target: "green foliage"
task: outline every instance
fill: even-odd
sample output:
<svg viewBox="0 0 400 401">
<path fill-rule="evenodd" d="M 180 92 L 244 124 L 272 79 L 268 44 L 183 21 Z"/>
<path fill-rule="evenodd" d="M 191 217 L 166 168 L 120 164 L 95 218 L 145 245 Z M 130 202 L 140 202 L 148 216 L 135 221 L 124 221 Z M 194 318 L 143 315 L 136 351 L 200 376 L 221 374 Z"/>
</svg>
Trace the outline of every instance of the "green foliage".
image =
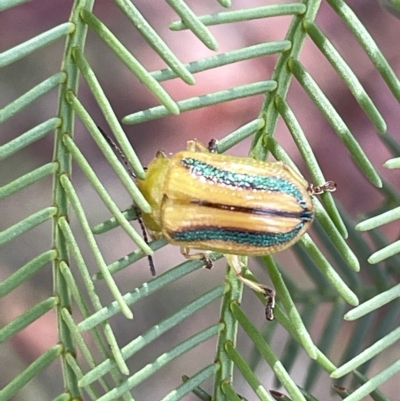
<svg viewBox="0 0 400 401">
<path fill-rule="evenodd" d="M 217 33 L 207 27 L 235 23 L 250 24 L 253 20 L 284 16 L 290 20 L 284 39 L 263 42 L 182 63 L 159 35 L 163 27 L 151 26 L 136 6 L 127 0 L 115 0 L 108 9 L 120 14 L 121 24 L 133 25 L 145 42 L 146 54 L 156 54 L 168 68 L 150 72 L 107 25 L 107 18 L 98 16 L 92 0 L 75 0 L 69 20 L 0 53 L 0 67 L 4 70 L 31 55 L 52 50 L 52 44 L 66 42 L 60 70 L 34 85 L 35 73 L 26 78 L 34 86 L 0 109 L 0 123 L 5 133 L 0 150 L 3 171 L 0 192 L 2 227 L 0 234 L 4 266 L 26 260 L 13 272 L 7 268 L 0 283 L 3 312 L 17 304 L 19 315 L 3 314 L 0 342 L 3 350 L 18 359 L 14 346 L 27 328 L 35 324 L 40 337 L 49 330 L 42 318 L 55 311 L 57 321 L 49 328 L 59 339 L 42 352 L 31 352 L 36 358 L 17 367 L 11 364 L 0 380 L 0 400 L 24 399 L 24 389 L 34 395 L 34 383 L 44 381 L 47 388 L 38 399 L 73 400 L 177 400 L 181 399 L 222 400 L 317 400 L 340 399 L 359 401 L 369 395 L 375 400 L 389 400 L 378 387 L 386 383 L 398 383 L 400 362 L 382 361 L 383 352 L 399 344 L 398 314 L 400 241 L 390 241 L 380 227 L 400 218 L 400 196 L 397 188 L 383 181 L 354 133 L 301 57 L 305 40 L 313 43 L 327 63 L 326 75 L 337 73 L 382 141 L 394 157 L 383 165 L 390 169 L 400 168 L 400 144 L 387 133 L 387 124 L 374 99 L 368 95 L 362 83 L 323 28 L 316 21 L 322 6 L 318 0 L 230 9 L 230 0 L 220 0 L 213 8 L 227 7 L 227 11 L 200 16 L 181 0 L 166 0 L 168 4 L 181 19 L 169 25 L 186 42 L 185 30 L 190 30 L 204 46 L 216 52 L 219 46 Z M 146 213 L 152 209 L 97 127 L 97 120 L 104 118 L 137 177 L 145 177 L 145 171 L 120 123 L 140 125 L 172 115 L 218 105 L 235 100 L 263 96 L 263 103 L 249 121 L 217 141 L 217 151 L 223 152 L 251 137 L 250 155 L 261 160 L 270 155 L 297 168 L 276 134 L 281 119 L 296 145 L 314 184 L 327 181 L 289 95 L 294 80 L 321 114 L 311 117 L 330 125 L 364 177 L 381 192 L 383 205 L 356 226 L 349 210 L 335 203 L 336 194 L 326 193 L 315 201 L 316 218 L 311 237 L 308 233 L 293 247 L 296 263 L 304 269 L 301 278 L 286 267 L 290 264 L 279 257 L 266 256 L 251 270 L 261 277 L 267 273 L 278 295 L 274 322 L 261 323 L 264 299 L 260 294 L 242 303 L 243 286 L 228 268 L 224 278 L 202 271 L 203 261 L 190 260 L 176 264 L 173 256 L 166 256 L 168 268 L 154 277 L 140 275 L 142 269 L 131 264 L 161 252 L 167 241 L 160 239 L 147 243 L 133 227 L 137 209 L 127 206 L 126 199 Z M 195 74 L 269 56 L 275 57 L 273 73 L 261 80 L 227 88 L 177 100 L 161 82 L 179 79 L 185 85 L 195 85 Z M 102 55 L 104 63 L 122 63 L 128 69 L 130 82 L 139 81 L 154 98 L 158 105 L 118 116 L 91 59 L 91 42 L 100 39 L 110 53 Z M 328 0 L 330 15 L 340 18 L 383 81 L 379 84 L 400 101 L 400 83 L 383 54 L 358 17 L 343 0 Z M 18 130 L 26 108 L 39 110 L 41 98 L 59 89 L 58 105 L 46 120 L 18 135 Z M 101 176 L 93 149 L 99 150 L 115 173 L 119 188 L 115 191 Z M 54 146 L 53 158 L 32 169 L 25 152 L 33 147 L 32 155 L 39 155 L 44 139 Z M 107 247 L 114 235 L 138 247 L 116 260 Z M 41 183 L 50 177 L 53 181 L 52 199 L 42 203 Z M 20 0 L 6 0 L 0 6 L 5 16 L 13 6 L 25 7 Z M 26 304 L 23 292 L 37 286 L 39 295 Z M 88 105 L 81 86 L 89 92 L 101 114 Z M 29 213 L 29 200 L 39 198 L 40 210 Z M 18 214 L 13 223 L 6 209 L 17 204 Z M 84 196 L 79 173 L 94 195 Z M 30 245 L 29 233 L 40 238 L 40 247 Z M 264 281 L 247 269 L 244 276 L 256 281 Z M 92 207 L 101 210 L 93 224 Z M 223 255 L 211 254 L 212 261 L 222 260 Z M 127 196 L 123 202 L 117 196 L 119 189 Z M 212 275 L 213 286 L 201 280 Z M 83 142 L 91 137 L 90 152 Z M 368 239 L 358 231 L 371 230 Z M 119 61 L 107 61 L 114 52 Z M 55 382 L 43 379 L 44 375 L 51 375 Z M 129 280 L 120 277 L 129 269 Z M 15 172 L 9 167 L 17 160 Z M 379 266 L 368 267 L 366 260 Z M 362 180 L 353 187 L 366 185 Z M 382 248 L 373 254 L 372 247 Z"/>
</svg>

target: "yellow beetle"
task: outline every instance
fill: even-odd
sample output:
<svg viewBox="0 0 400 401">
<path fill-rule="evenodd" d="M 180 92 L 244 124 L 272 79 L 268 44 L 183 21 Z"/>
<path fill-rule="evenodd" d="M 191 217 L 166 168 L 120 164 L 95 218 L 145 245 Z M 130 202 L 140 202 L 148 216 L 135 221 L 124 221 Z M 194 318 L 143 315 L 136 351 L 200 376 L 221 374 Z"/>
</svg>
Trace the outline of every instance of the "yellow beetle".
<svg viewBox="0 0 400 401">
<path fill-rule="evenodd" d="M 314 209 L 311 196 L 326 191 L 334 191 L 337 187 L 331 180 L 317 187 L 308 183 L 288 165 L 282 162 L 265 162 L 246 157 L 237 157 L 214 153 L 215 141 L 208 148 L 196 141 L 188 141 L 188 150 L 177 153 L 169 158 L 162 152 L 158 152 L 155 158 L 150 163 L 144 180 L 136 179 L 137 185 L 152 208 L 152 213 L 142 213 L 143 222 L 153 237 L 164 236 L 169 243 L 180 246 L 184 256 L 193 259 L 204 258 L 207 267 L 212 267 L 207 251 L 223 252 L 239 280 L 253 289 L 264 294 L 267 298 L 266 315 L 268 320 L 273 320 L 274 291 L 265 286 L 242 277 L 242 267 L 241 256 L 259 256 L 271 254 L 283 250 L 298 241 L 311 225 L 314 215 Z M 192 248 L 206 251 L 201 253 L 189 254 Z"/>
</svg>

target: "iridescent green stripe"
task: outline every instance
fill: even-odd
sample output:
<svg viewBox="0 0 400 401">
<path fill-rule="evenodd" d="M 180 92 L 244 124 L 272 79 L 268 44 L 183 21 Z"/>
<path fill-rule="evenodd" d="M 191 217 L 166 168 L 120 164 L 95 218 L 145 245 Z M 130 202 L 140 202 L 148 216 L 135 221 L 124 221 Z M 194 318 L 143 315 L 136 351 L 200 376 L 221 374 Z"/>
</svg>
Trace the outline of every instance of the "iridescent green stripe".
<svg viewBox="0 0 400 401">
<path fill-rule="evenodd" d="M 276 192 L 280 192 L 288 194 L 294 197 L 303 208 L 305 205 L 302 194 L 294 184 L 280 177 L 256 175 L 232 172 L 218 168 L 210 164 L 190 157 L 181 159 L 181 164 L 189 170 L 191 174 L 205 179 L 216 184 L 223 185 L 251 190 L 266 190 Z"/>
<path fill-rule="evenodd" d="M 253 231 L 231 228 L 198 227 L 195 229 L 180 231 L 169 233 L 170 236 L 173 240 L 181 242 L 188 242 L 213 241 L 218 240 L 228 242 L 233 242 L 239 245 L 245 245 L 263 248 L 271 247 L 287 243 L 296 237 L 305 224 L 299 223 L 294 229 L 286 233 L 273 233 Z"/>
</svg>

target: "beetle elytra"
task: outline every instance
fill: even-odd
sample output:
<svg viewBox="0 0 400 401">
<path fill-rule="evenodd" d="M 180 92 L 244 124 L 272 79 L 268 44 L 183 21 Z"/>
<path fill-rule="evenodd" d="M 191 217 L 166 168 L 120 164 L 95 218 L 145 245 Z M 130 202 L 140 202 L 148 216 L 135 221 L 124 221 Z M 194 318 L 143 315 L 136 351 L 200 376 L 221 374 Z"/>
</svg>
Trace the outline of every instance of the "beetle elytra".
<svg viewBox="0 0 400 401">
<path fill-rule="evenodd" d="M 152 213 L 142 213 L 143 221 L 153 237 L 164 236 L 169 243 L 180 246 L 183 256 L 192 259 L 204 259 L 207 267 L 212 267 L 207 251 L 215 251 L 225 254 L 229 264 L 239 279 L 254 290 L 265 294 L 267 299 L 266 316 L 268 320 L 273 320 L 274 291 L 265 286 L 242 277 L 242 267 L 241 256 L 261 256 L 278 252 L 289 247 L 299 240 L 311 225 L 314 216 L 313 195 L 335 190 L 336 186 L 331 180 L 318 186 L 311 185 L 288 165 L 282 162 L 265 162 L 246 157 L 237 157 L 214 153 L 214 141 L 208 148 L 196 141 L 188 141 L 188 150 L 179 152 L 169 158 L 162 152 L 158 152 L 155 158 L 150 163 L 144 180 L 136 179 L 137 185 L 152 208 Z M 198 249 L 203 252 L 190 254 L 190 249 Z"/>
</svg>

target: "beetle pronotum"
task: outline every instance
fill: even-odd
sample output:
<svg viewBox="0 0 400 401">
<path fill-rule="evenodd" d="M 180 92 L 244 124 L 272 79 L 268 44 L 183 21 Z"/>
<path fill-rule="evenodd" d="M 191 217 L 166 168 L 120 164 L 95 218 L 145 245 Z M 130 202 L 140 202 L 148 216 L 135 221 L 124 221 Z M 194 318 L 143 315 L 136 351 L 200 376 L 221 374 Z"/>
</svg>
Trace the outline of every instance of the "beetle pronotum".
<svg viewBox="0 0 400 401">
<path fill-rule="evenodd" d="M 180 246 L 182 254 L 189 259 L 204 259 L 207 268 L 212 266 L 208 252 L 213 251 L 223 253 L 239 280 L 254 290 L 262 293 L 267 297 L 266 316 L 268 320 L 273 320 L 274 292 L 267 287 L 243 277 L 241 256 L 261 256 L 278 252 L 289 247 L 299 240 L 311 225 L 314 215 L 312 196 L 337 189 L 332 180 L 318 186 L 311 185 L 288 165 L 282 162 L 265 162 L 246 157 L 237 157 L 215 153 L 215 141 L 211 141 L 208 148 L 196 141 L 189 141 L 187 151 L 182 151 L 169 158 L 162 152 L 158 152 L 155 158 L 149 164 L 145 179 L 136 179 L 137 185 L 152 208 L 152 213 L 142 213 L 141 217 L 152 237 L 165 237 L 169 243 Z M 190 249 L 198 249 L 204 252 L 190 254 Z"/>
</svg>

